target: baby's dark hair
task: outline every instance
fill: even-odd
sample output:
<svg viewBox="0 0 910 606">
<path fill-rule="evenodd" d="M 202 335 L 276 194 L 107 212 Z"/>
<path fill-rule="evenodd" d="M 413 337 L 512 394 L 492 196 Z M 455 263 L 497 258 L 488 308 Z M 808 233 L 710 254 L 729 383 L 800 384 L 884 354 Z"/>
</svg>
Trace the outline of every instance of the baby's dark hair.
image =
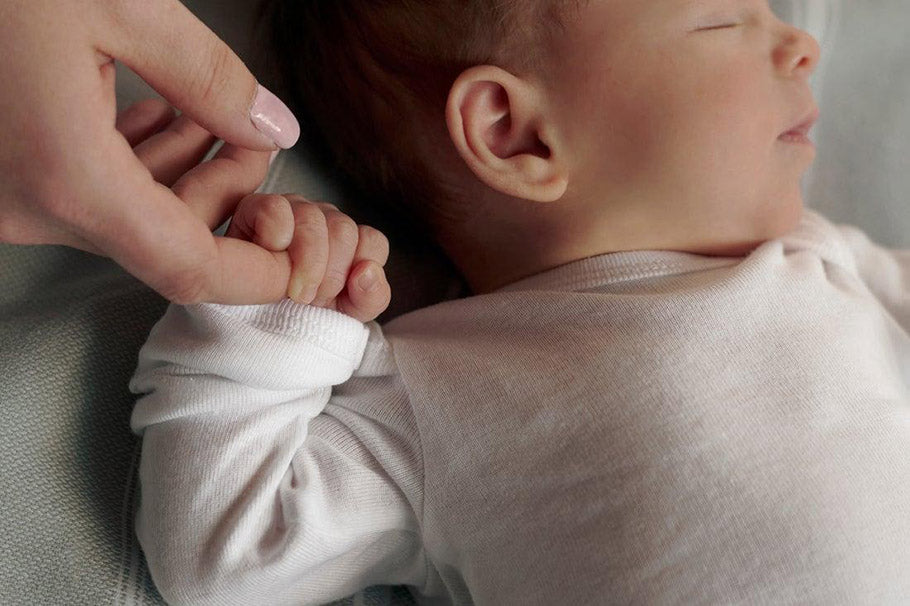
<svg viewBox="0 0 910 606">
<path fill-rule="evenodd" d="M 460 215 L 449 203 L 457 194 L 457 185 L 449 184 L 431 159 L 440 144 L 449 144 L 445 121 L 445 105 L 451 85 L 461 72 L 474 65 L 494 63 L 519 75 L 539 67 L 560 24 L 566 0 L 263 0 L 259 17 L 260 49 L 268 53 L 258 59 L 264 70 L 260 77 L 291 106 L 301 123 L 303 142 L 322 167 L 376 201 L 384 203 L 433 230 Z"/>
</svg>

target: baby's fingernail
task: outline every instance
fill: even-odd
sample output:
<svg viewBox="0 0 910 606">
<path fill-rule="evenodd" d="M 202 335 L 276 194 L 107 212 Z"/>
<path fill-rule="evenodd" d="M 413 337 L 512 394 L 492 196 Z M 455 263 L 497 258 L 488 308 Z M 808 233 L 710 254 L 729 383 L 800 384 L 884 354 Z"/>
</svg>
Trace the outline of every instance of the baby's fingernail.
<svg viewBox="0 0 910 606">
<path fill-rule="evenodd" d="M 299 303 L 311 303 L 315 297 L 319 286 L 311 285 L 307 287 L 302 278 L 296 277 L 292 279 L 292 280 L 288 290 L 288 297 Z"/>
<path fill-rule="evenodd" d="M 371 292 L 379 286 L 379 282 L 377 274 L 373 267 L 369 267 L 357 278 L 357 286 L 366 292 Z"/>
<path fill-rule="evenodd" d="M 287 149 L 293 146 L 300 136 L 300 126 L 290 109 L 276 96 L 262 85 L 258 85 L 257 94 L 250 112 L 250 118 L 257 129 L 281 148 Z"/>
</svg>

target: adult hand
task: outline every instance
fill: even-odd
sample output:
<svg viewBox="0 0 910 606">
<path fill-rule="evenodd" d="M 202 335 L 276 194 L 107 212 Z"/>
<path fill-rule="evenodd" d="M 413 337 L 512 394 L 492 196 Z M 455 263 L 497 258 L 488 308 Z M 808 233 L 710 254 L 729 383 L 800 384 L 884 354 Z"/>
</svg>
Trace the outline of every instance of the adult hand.
<svg viewBox="0 0 910 606">
<path fill-rule="evenodd" d="M 61 244 L 108 256 L 171 301 L 186 304 L 200 302 L 243 303 L 262 302 L 262 283 L 249 278 L 260 273 L 264 250 L 249 241 L 214 237 L 200 215 L 150 172 L 124 135 L 117 130 L 113 59 L 122 61 L 202 128 L 236 146 L 261 151 L 291 147 L 299 136 L 299 125 L 284 105 L 259 84 L 237 56 L 177 0 L 83 0 L 75 3 L 56 0 L 0 0 L 0 142 L 0 241 L 21 244 Z M 230 215 L 239 198 L 227 197 L 207 203 L 219 206 L 205 211 L 209 216 Z"/>
</svg>

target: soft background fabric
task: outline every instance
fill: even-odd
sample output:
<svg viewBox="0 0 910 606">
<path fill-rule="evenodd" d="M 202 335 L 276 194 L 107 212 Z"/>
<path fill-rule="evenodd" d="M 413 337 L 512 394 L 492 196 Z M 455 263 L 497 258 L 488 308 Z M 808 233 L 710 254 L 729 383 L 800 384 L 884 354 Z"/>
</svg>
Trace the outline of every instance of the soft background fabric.
<svg viewBox="0 0 910 606">
<path fill-rule="evenodd" d="M 135 543 L 132 521 L 138 441 L 128 430 L 134 397 L 126 390 L 140 344 L 165 308 L 165 301 L 107 260 L 61 247 L 0 247 L 0 483 L 0 603 L 5 605 L 122 604 L 161 604 Z M 910 22 L 910 4 L 903 0 L 777 2 L 775 8 L 821 35 L 827 58 L 814 83 L 823 113 L 815 134 L 820 147 L 816 164 L 806 181 L 808 204 L 835 221 L 855 223 L 884 245 L 907 247 L 910 231 L 908 152 L 910 148 L 910 113 L 905 108 L 910 79 L 910 42 L 903 33 Z M 408 309 L 458 294 L 460 287 L 443 262 L 402 235 L 393 239 L 394 253 L 389 265 L 394 301 L 386 319 Z M 302 151 L 280 154 L 268 186 L 271 191 L 298 191 L 356 209 L 356 201 L 334 200 L 332 185 L 308 169 Z M 245 33 L 252 3 L 245 0 L 195 0 L 188 5 L 245 56 L 250 46 Z M 348 604 L 409 603 L 408 595 L 399 589 L 372 588 L 344 602 Z M 122 69 L 118 91 L 123 104 L 147 96 L 147 90 Z"/>
</svg>

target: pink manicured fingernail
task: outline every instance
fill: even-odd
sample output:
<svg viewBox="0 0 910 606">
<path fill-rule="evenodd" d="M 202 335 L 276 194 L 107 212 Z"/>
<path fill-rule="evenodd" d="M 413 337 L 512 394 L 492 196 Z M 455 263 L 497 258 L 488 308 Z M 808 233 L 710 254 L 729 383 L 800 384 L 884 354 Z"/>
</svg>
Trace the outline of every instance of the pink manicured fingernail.
<svg viewBox="0 0 910 606">
<path fill-rule="evenodd" d="M 288 107 L 276 96 L 270 91 L 259 84 L 256 97 L 250 112 L 251 120 L 258 130 L 265 135 L 281 148 L 288 149 L 296 143 L 300 135 L 300 125 Z"/>
</svg>

